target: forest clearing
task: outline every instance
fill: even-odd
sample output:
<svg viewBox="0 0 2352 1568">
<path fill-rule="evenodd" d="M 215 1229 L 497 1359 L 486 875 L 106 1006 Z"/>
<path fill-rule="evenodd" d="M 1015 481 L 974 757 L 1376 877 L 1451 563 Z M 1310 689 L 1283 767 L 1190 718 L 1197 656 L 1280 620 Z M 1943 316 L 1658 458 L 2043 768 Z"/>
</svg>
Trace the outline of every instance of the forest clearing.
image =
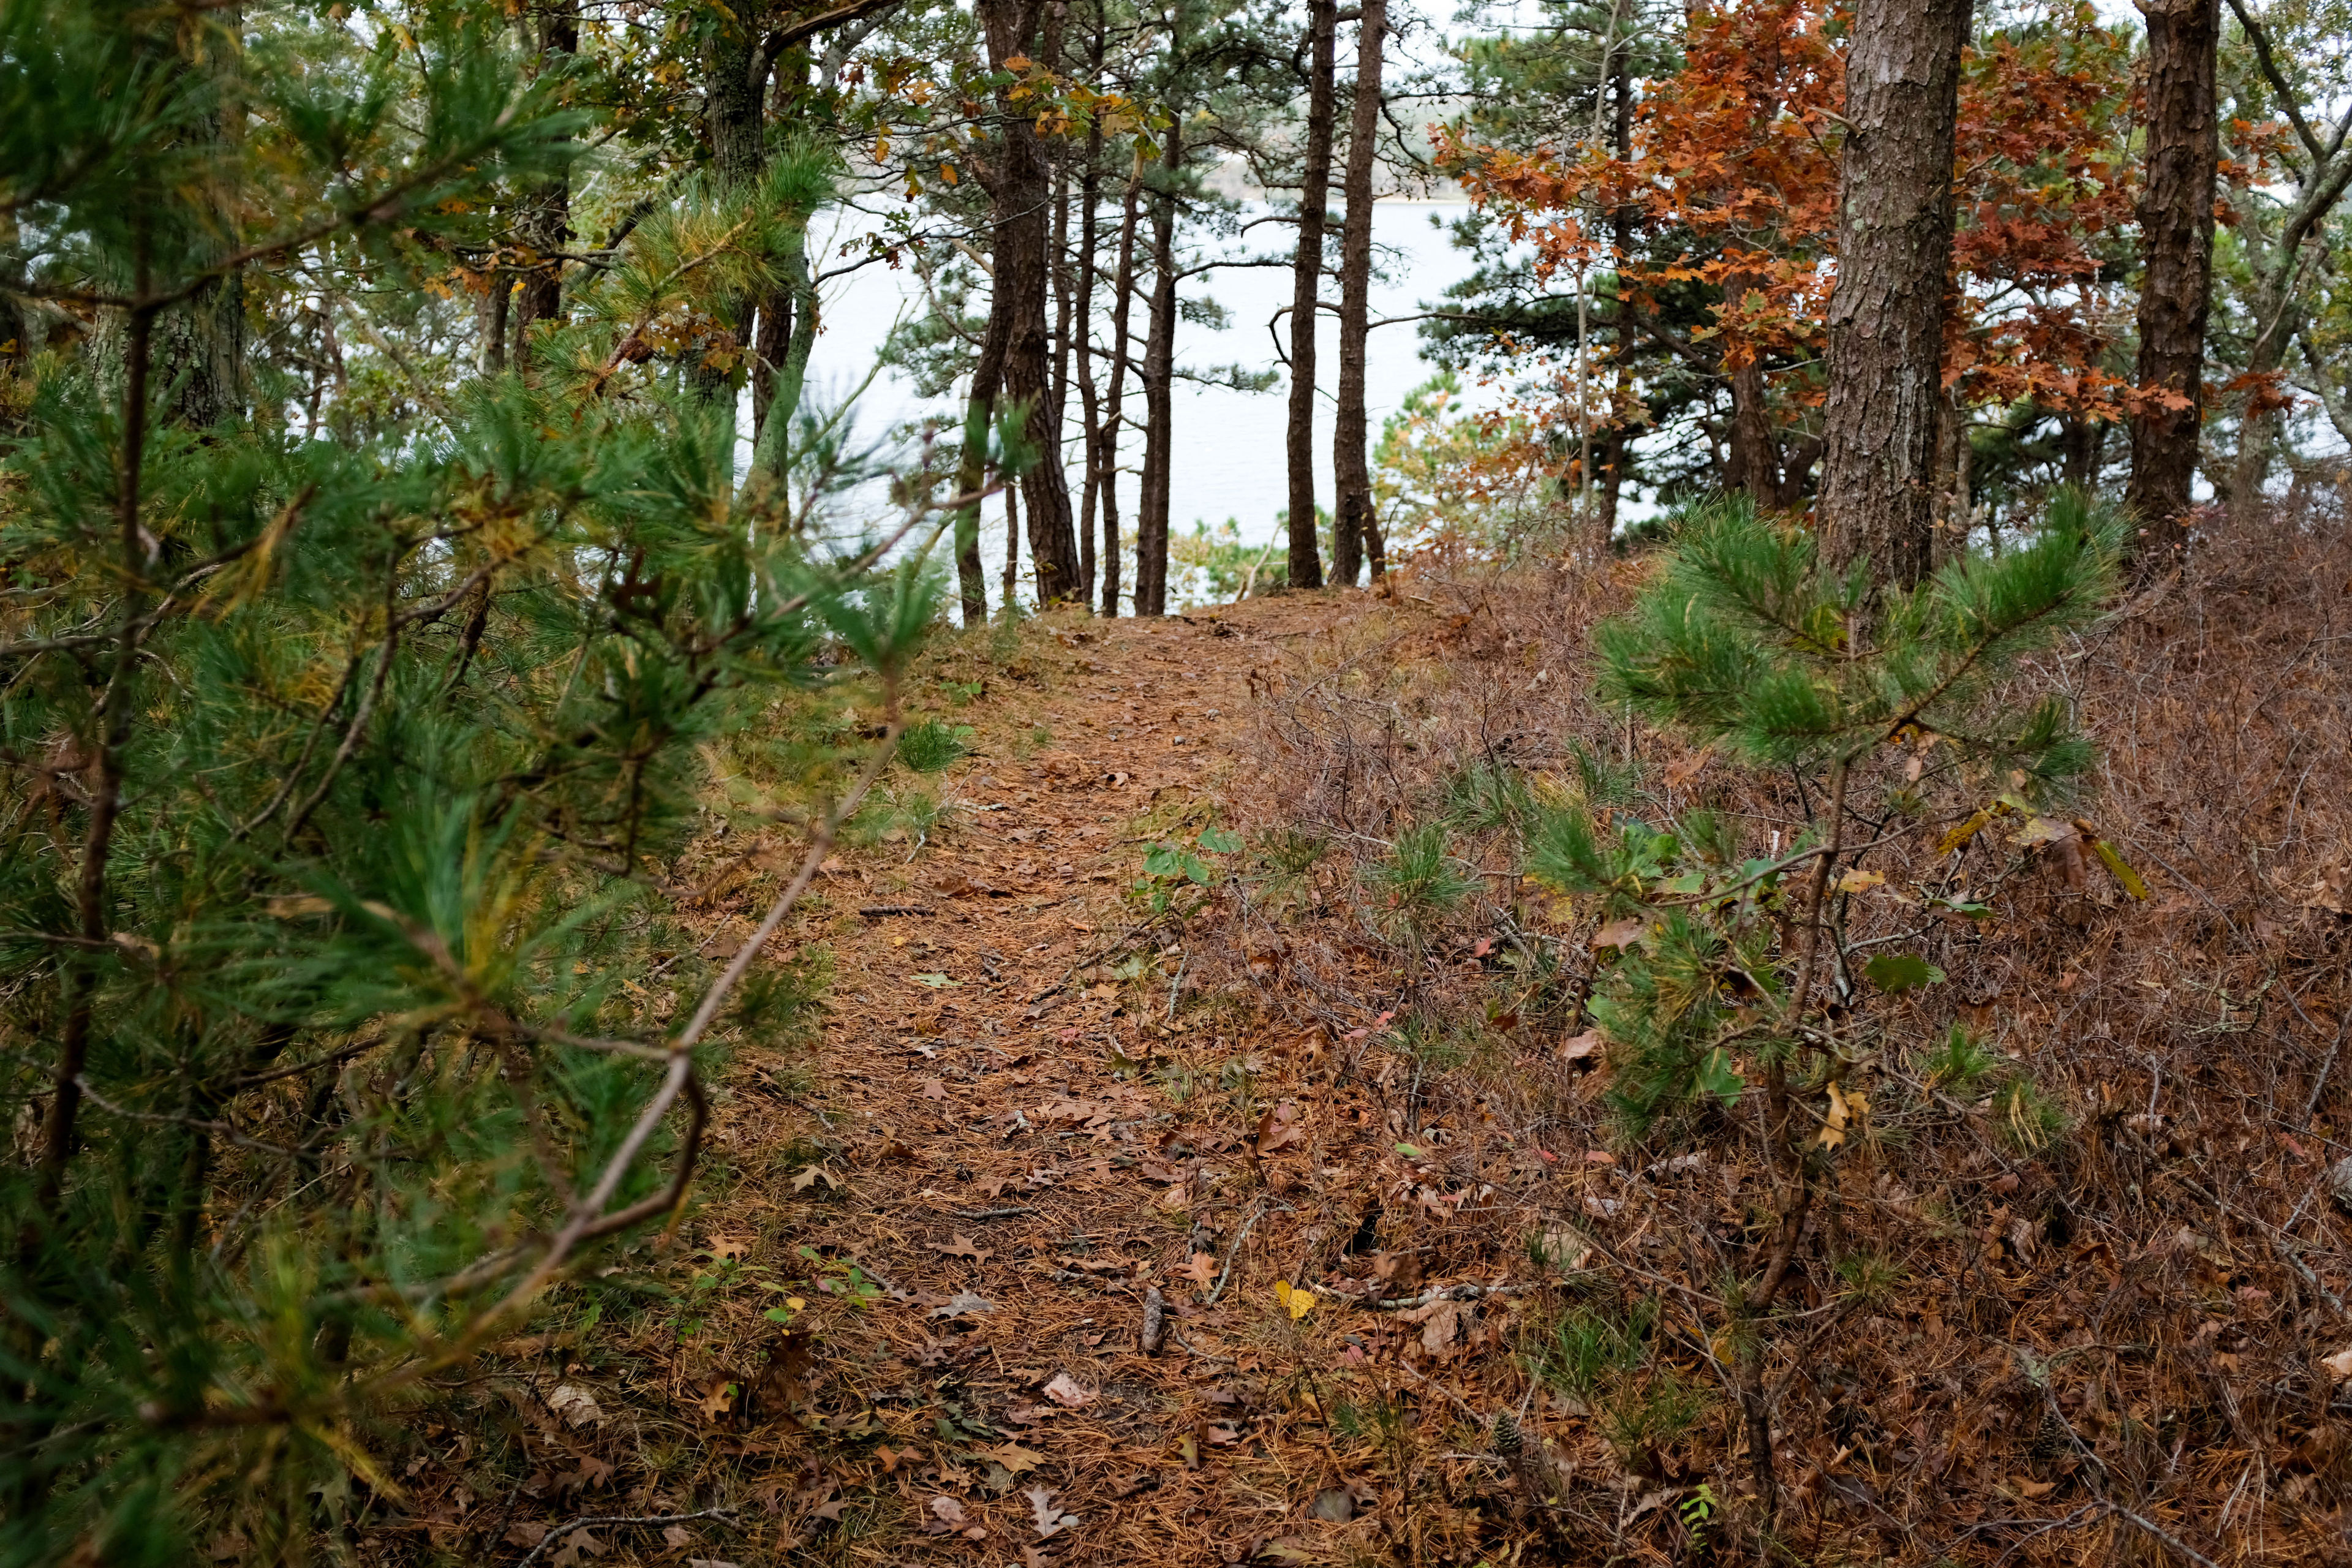
<svg viewBox="0 0 2352 1568">
<path fill-rule="evenodd" d="M 0 1564 L 905 1566 L 2352 1564 L 2352 629 L 2351 21 L 2336 0 L 1513 1 L 1443 14 L 1402 0 L 0 0 Z M 1249 474 L 1248 518 L 1180 527 L 1188 474 Z M 1245 268 L 1279 279 L 1268 320 L 1237 321 L 1216 290 Z M 1460 267 L 1375 231 L 1413 201 Z M 889 324 L 846 320 L 858 280 L 888 279 Z"/>
</svg>

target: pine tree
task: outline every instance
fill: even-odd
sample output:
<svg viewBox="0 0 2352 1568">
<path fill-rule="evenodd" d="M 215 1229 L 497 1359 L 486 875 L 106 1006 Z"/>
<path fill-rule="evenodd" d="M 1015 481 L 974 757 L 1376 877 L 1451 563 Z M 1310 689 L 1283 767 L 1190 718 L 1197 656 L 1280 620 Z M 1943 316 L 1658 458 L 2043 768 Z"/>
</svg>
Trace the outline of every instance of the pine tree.
<svg viewBox="0 0 2352 1568">
<path fill-rule="evenodd" d="M 493 211 L 560 186 L 585 127 L 517 51 L 500 5 L 420 9 L 366 40 L 292 16 L 240 32 L 236 8 L 163 11 L 112 0 L 0 0 L 0 197 L 16 220 L 0 248 L 0 291 L 96 321 L 89 337 L 0 364 L 0 1089 L 20 1142 L 0 1181 L 0 1560 L 189 1562 L 199 1541 L 241 1531 L 257 1561 L 303 1557 L 369 1458 L 381 1415 L 511 1327 L 607 1239 L 677 1218 L 694 1171 L 713 1052 L 783 1029 L 801 987 L 755 965 L 843 816 L 890 757 L 898 678 L 938 603 L 924 560 L 940 529 L 937 476 L 910 475 L 899 521 L 842 560 L 810 544 L 772 486 L 736 487 L 732 418 L 697 392 L 730 348 L 713 312 L 774 289 L 839 168 L 827 150 L 783 149 L 748 184 L 677 182 L 563 287 L 530 337 L 531 379 L 435 380 L 391 344 L 381 363 L 404 388 L 373 417 L 294 427 L 283 380 L 218 348 L 234 328 L 282 342 L 307 290 L 365 287 L 428 318 Z M 734 960 L 707 963 L 679 927 L 672 862 L 710 811 L 806 823 L 803 857 Z M 877 742 L 796 720 L 795 692 L 844 682 L 879 719 Z M 718 788 L 715 759 L 736 774 L 814 780 L 814 798 Z"/>
<path fill-rule="evenodd" d="M 1772 1234 L 1723 1296 L 1758 1489 L 1769 1515 L 1777 1493 L 1765 1356 L 1812 1205 L 1843 1144 L 1866 1124 L 1869 1098 L 1850 1079 L 1886 1026 L 1869 1016 L 1857 981 L 1893 994 L 1940 979 L 1920 954 L 1847 948 L 1844 900 L 1881 879 L 1899 845 L 1923 837 L 1937 795 L 1961 820 L 1935 850 L 1946 854 L 2002 815 L 2044 835 L 2064 831 L 2036 814 L 2093 760 L 2061 700 L 2016 692 L 2021 658 L 2095 617 L 2111 592 L 2125 531 L 2117 514 L 2069 493 L 2053 505 L 2040 532 L 2005 555 L 1965 555 L 1909 591 L 1871 582 L 1865 566 L 1830 570 L 1811 532 L 1761 520 L 1746 500 L 1718 502 L 1682 518 L 1654 580 L 1627 617 L 1601 627 L 1601 696 L 1753 768 L 1796 772 L 1822 810 L 1811 840 L 1753 854 L 1731 819 L 1702 809 L 1654 825 L 1625 815 L 1600 824 L 1583 805 L 1549 807 L 1530 834 L 1528 869 L 1539 881 L 1596 905 L 1602 945 L 1617 953 L 1596 983 L 1590 1010 L 1612 1048 L 1612 1104 L 1628 1139 L 1692 1136 L 1712 1114 L 1762 1127 Z M 2105 848 L 2100 851 L 2129 888 L 2137 879 Z M 1741 1108 L 1760 1090 L 1760 1114 Z"/>
</svg>

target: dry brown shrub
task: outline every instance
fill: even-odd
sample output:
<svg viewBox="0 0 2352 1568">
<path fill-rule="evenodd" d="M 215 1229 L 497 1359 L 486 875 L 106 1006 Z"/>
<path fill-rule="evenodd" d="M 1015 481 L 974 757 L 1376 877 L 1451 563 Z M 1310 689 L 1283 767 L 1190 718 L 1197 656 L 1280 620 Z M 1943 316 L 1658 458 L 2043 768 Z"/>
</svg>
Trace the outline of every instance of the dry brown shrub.
<svg viewBox="0 0 2352 1568">
<path fill-rule="evenodd" d="M 2024 848 L 1983 833 L 1956 858 L 1933 855 L 1937 830 L 1983 804 L 1983 784 L 1927 773 L 1923 817 L 1871 858 L 1891 883 L 1966 887 L 1996 907 L 1978 922 L 1859 894 L 1848 901 L 1849 942 L 1906 932 L 1948 979 L 1909 1000 L 1854 989 L 1849 1005 L 1875 1036 L 1867 1132 L 1851 1141 L 1801 1249 L 1804 1284 L 1773 1331 L 1785 1546 L 1808 1562 L 2352 1562 L 2352 1282 L 2347 951 L 2352 908 L 2352 558 L 2345 492 L 2302 491 L 2298 510 L 2251 532 L 2213 521 L 2185 569 L 2140 589 L 2095 630 L 2038 658 L 2023 679 L 2072 702 L 2102 756 L 2073 809 L 2147 879 L 2144 902 L 2073 848 Z M 1449 784 L 1481 767 L 1572 791 L 1576 753 L 1642 771 L 1633 814 L 1655 823 L 1696 804 L 1736 815 L 1752 853 L 1792 838 L 1819 803 L 1803 781 L 1736 769 L 1593 706 L 1589 634 L 1645 570 L 1640 559 L 1486 577 L 1423 572 L 1265 673 L 1250 764 L 1231 791 L 1260 867 L 1190 933 L 1199 990 L 1234 992 L 1322 1042 L 1297 1064 L 1298 1085 L 1361 1145 L 1350 1178 L 1297 1192 L 1279 1232 L 1310 1279 L 1388 1279 L 1545 1281 L 1529 1294 L 1485 1299 L 1461 1342 L 1433 1351 L 1401 1333 L 1372 1346 L 1411 1375 L 1423 1424 L 1423 1541 L 1492 1552 L 1517 1540 L 1561 1555 L 1738 1553 L 1738 1532 L 1685 1511 L 1703 1482 L 1738 1521 L 1746 1467 L 1709 1310 L 1767 1232 L 1752 1131 L 1740 1114 L 1695 1113 L 1642 1145 L 1618 1135 L 1601 1096 L 1608 1069 L 1583 1035 L 1592 923 L 1523 879 L 1512 834 L 1452 818 L 1447 841 L 1474 889 L 1413 922 L 1381 872 L 1400 836 L 1448 816 Z M 1528 1391 L 1556 1325 L 1622 1321 L 1644 1299 L 1659 1311 L 1640 1359 L 1586 1398 Z M 1487 1423 L 1512 1415 L 1555 1469 L 1558 1502 L 1511 1501 L 1513 1462 Z M 1993 1053 L 1979 1092 L 1956 1098 L 1935 1054 L 1958 1023 Z M 1581 1268 L 1542 1268 L 1528 1239 L 1597 1249 Z M 1678 1393 L 1696 1392 L 1696 1420 L 1642 1424 Z"/>
</svg>

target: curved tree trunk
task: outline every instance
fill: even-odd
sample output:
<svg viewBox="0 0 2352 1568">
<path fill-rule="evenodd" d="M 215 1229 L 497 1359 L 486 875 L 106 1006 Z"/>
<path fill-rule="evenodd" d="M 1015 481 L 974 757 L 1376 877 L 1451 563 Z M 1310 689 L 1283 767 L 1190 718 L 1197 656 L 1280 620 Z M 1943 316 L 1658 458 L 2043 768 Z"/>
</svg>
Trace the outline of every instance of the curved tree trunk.
<svg viewBox="0 0 2352 1568">
<path fill-rule="evenodd" d="M 1908 588 L 1930 571 L 1936 448 L 1942 401 L 1939 371 L 1952 240 L 1951 190 L 1960 56 L 1969 31 L 1970 0 L 1860 0 L 1847 62 L 1846 140 L 1842 159 L 1838 274 L 1830 307 L 1824 465 L 1820 510 L 1827 559 L 1838 566 L 1863 560 L 1884 583 Z"/>
<path fill-rule="evenodd" d="M 1381 88 L 1382 53 L 1387 19 L 1386 0 L 1363 0 L 1359 34 L 1358 71 L 1352 90 L 1350 135 L 1344 186 L 1346 201 L 1341 264 L 1340 358 L 1334 454 L 1336 500 L 1333 581 L 1342 585 L 1354 584 L 1367 544 L 1372 546 L 1374 578 L 1381 572 L 1369 465 L 1366 363 L 1372 244 L 1372 178 Z"/>
<path fill-rule="evenodd" d="M 1310 0 L 1311 59 L 1290 332 L 1291 383 L 1287 413 L 1287 582 L 1293 587 L 1318 588 L 1323 584 L 1316 503 L 1313 419 L 1322 273 L 1335 113 L 1336 0 Z"/>
<path fill-rule="evenodd" d="M 2142 548 L 2167 554 L 2181 545 L 2199 454 L 2205 333 L 2209 310 L 2219 144 L 2216 81 L 2219 0 L 2138 0 L 2147 27 L 2147 143 L 2139 212 L 2146 266 L 2137 312 L 2140 342 L 2136 377 L 2143 393 L 2182 401 L 2179 405 L 2143 407 L 2131 420 L 2132 463 L 2126 500 L 2142 526 Z"/>
</svg>

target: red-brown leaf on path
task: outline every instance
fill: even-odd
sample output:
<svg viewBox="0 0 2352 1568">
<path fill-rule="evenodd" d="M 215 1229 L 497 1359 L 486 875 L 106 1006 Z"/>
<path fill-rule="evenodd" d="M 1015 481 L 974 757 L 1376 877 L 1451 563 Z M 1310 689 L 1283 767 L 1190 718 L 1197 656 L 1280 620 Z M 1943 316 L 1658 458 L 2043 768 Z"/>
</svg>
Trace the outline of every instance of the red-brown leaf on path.
<svg viewBox="0 0 2352 1568">
<path fill-rule="evenodd" d="M 1217 1272 L 1217 1261 L 1213 1256 L 1203 1253 L 1193 1253 L 1180 1275 L 1203 1285 L 1214 1283 Z"/>
<path fill-rule="evenodd" d="M 930 1512 L 942 1521 L 955 1528 L 961 1528 L 968 1521 L 961 1503 L 956 1499 L 944 1495 L 938 1495 L 929 1499 L 927 1505 Z"/>
<path fill-rule="evenodd" d="M 943 1082 L 936 1078 L 927 1078 L 921 1080 L 921 1089 L 925 1098 L 933 1100 L 946 1100 L 949 1097 L 949 1092 Z"/>
<path fill-rule="evenodd" d="M 929 1244 L 930 1249 L 953 1257 L 967 1258 L 976 1263 L 984 1262 L 994 1255 L 992 1250 L 980 1248 L 961 1233 L 954 1233 L 948 1243 Z"/>
<path fill-rule="evenodd" d="M 709 1252 L 713 1261 L 727 1261 L 740 1260 L 749 1255 L 750 1242 L 746 1239 L 715 1232 L 709 1237 Z"/>
<path fill-rule="evenodd" d="M 1077 1384 L 1065 1370 L 1045 1385 L 1043 1392 L 1056 1403 L 1069 1408 L 1080 1408 L 1094 1402 L 1097 1395 Z"/>
<path fill-rule="evenodd" d="M 1264 1113 L 1257 1125 L 1254 1137 L 1255 1152 L 1262 1158 L 1283 1148 L 1305 1142 L 1306 1130 L 1298 1119 L 1298 1110 L 1294 1102 L 1286 1101 Z"/>
<path fill-rule="evenodd" d="M 1591 1057 L 1601 1048 L 1603 1043 L 1601 1036 L 1597 1030 L 1588 1030 L 1567 1040 L 1563 1046 L 1561 1054 L 1564 1060 L 1574 1061 Z"/>
</svg>

